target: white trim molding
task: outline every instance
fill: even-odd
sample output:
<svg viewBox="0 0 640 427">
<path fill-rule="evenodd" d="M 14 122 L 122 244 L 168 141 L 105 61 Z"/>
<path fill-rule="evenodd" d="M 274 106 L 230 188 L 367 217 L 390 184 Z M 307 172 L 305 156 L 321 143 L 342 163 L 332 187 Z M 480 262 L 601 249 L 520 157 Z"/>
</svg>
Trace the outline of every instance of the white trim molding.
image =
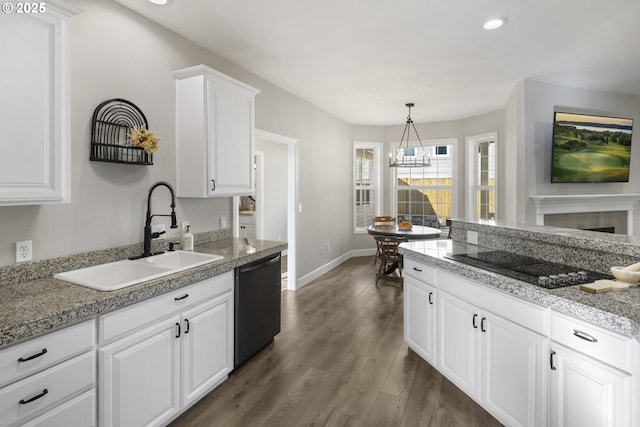
<svg viewBox="0 0 640 427">
<path fill-rule="evenodd" d="M 584 195 L 533 195 L 529 196 L 536 208 L 536 225 L 544 225 L 544 216 L 550 214 L 584 213 L 585 212 L 602 212 L 627 211 L 627 235 L 633 235 L 633 229 L 634 209 L 635 205 L 640 199 L 640 194 L 586 194 Z"/>
</svg>

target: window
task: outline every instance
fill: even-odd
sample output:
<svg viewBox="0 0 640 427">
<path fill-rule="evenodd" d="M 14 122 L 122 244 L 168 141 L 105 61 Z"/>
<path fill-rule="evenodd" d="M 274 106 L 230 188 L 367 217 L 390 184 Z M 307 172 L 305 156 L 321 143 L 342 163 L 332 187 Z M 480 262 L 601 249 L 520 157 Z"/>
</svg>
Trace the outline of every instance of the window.
<svg viewBox="0 0 640 427">
<path fill-rule="evenodd" d="M 395 199 L 395 215 L 398 222 L 406 220 L 416 225 L 422 225 L 437 228 L 444 225 L 447 218 L 452 218 L 453 212 L 454 166 L 453 145 L 457 140 L 449 139 L 444 141 L 423 141 L 424 150 L 420 147 L 411 147 L 412 155 L 430 157 L 431 163 L 430 167 L 392 168 L 392 176 Z M 392 146 L 392 151 L 398 149 Z M 405 148 L 405 157 L 408 152 Z"/>
<path fill-rule="evenodd" d="M 445 146 L 437 146 L 433 147 L 433 156 L 449 156 L 449 146 L 443 145 Z"/>
<path fill-rule="evenodd" d="M 467 138 L 468 152 L 468 166 L 469 180 L 468 184 L 467 217 L 474 219 L 496 219 L 497 153 L 497 132 L 473 136 Z"/>
<path fill-rule="evenodd" d="M 366 228 L 370 225 L 374 216 L 380 215 L 381 207 L 381 158 L 382 144 L 378 143 L 370 143 L 354 142 L 353 193 L 353 225 L 355 234 L 362 233 L 366 233 Z"/>
</svg>

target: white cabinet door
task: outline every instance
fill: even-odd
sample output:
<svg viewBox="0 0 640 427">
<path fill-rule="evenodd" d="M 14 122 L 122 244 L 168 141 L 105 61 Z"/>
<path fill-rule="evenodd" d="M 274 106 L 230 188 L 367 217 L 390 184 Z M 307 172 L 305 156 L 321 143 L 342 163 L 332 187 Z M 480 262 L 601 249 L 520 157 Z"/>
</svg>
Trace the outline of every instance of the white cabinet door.
<svg viewBox="0 0 640 427">
<path fill-rule="evenodd" d="M 625 427 L 630 426 L 631 375 L 625 373 L 558 344 L 552 343 L 551 353 L 550 396 L 550 425 L 556 427 Z"/>
<path fill-rule="evenodd" d="M 501 317 L 487 313 L 480 318 L 480 331 L 482 335 L 482 368 L 483 380 L 482 405 L 502 422 L 510 426 L 541 426 L 545 424 L 546 416 L 545 392 L 546 388 L 546 372 L 547 338 Z"/>
<path fill-rule="evenodd" d="M 44 7 L 43 13 L 16 13 L 23 3 L 13 4 L 14 13 L 3 13 L 0 17 L 0 40 L 3 40 L 2 63 L 0 70 L 0 116 L 0 205 L 22 205 L 69 202 L 70 189 L 69 74 L 66 18 L 81 12 L 73 6 L 61 3 L 41 3 Z M 29 5 L 39 5 L 36 3 L 24 3 L 25 8 Z"/>
<path fill-rule="evenodd" d="M 174 72 L 176 80 L 176 178 L 177 196 L 182 197 L 211 197 L 253 194 L 254 175 L 253 170 L 254 98 L 259 91 L 245 84 L 205 66 L 201 65 Z"/>
<path fill-rule="evenodd" d="M 404 334 L 407 345 L 424 359 L 435 366 L 437 336 L 436 321 L 436 307 L 437 293 L 434 287 L 407 276 L 404 281 Z"/>
<path fill-rule="evenodd" d="M 477 332 L 480 326 L 481 317 L 478 309 L 470 304 L 441 290 L 438 296 L 438 313 L 440 332 L 438 346 L 438 368 L 442 373 L 467 394 L 477 400 L 480 390 L 479 384 L 481 379 L 479 371 L 480 343 L 480 336 Z"/>
<path fill-rule="evenodd" d="M 186 312 L 182 317 L 183 332 L 182 339 L 182 401 L 183 409 L 194 403 L 205 394 L 226 378 L 233 368 L 233 308 L 232 293 L 230 292 Z"/>
<path fill-rule="evenodd" d="M 253 128 L 254 98 L 253 94 L 247 94 L 245 90 L 240 90 L 218 83 L 214 80 L 209 80 L 212 87 L 210 100 L 213 118 L 209 129 L 213 133 L 209 151 L 209 174 L 211 183 L 209 196 L 232 195 L 250 195 L 254 193 L 253 152 Z"/>
<path fill-rule="evenodd" d="M 180 316 L 175 316 L 104 347 L 99 350 L 99 384 L 100 402 L 99 413 L 101 426 L 122 426 L 163 425 L 180 411 L 180 340 L 179 336 Z"/>
</svg>

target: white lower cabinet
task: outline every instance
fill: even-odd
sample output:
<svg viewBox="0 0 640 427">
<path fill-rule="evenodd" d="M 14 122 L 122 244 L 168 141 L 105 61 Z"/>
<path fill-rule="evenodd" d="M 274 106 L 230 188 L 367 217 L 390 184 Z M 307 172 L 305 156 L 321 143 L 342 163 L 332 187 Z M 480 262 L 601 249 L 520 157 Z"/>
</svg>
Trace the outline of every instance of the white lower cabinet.
<svg viewBox="0 0 640 427">
<path fill-rule="evenodd" d="M 631 375 L 609 366 L 578 352 L 569 349 L 561 345 L 552 344 L 550 387 L 550 418 L 549 425 L 556 427 L 601 427 L 630 426 Z"/>
<path fill-rule="evenodd" d="M 548 343 L 547 338 L 515 323 L 490 313 L 484 313 L 481 322 L 482 344 L 482 405 L 504 423 L 510 426 L 543 426 L 546 418 L 546 374 L 545 366 Z"/>
<path fill-rule="evenodd" d="M 0 426 L 28 425 L 33 426 L 96 426 L 96 404 L 95 397 L 96 375 L 95 340 L 95 320 L 90 320 L 58 330 L 9 347 L 0 351 L 0 377 L 3 385 L 0 389 Z"/>
<path fill-rule="evenodd" d="M 176 416 L 180 411 L 180 341 L 176 330 L 180 316 L 176 316 L 116 342 L 100 349 L 99 354 L 100 377 L 99 381 L 101 426 L 126 426 L 161 425 Z"/>
<path fill-rule="evenodd" d="M 552 323 L 550 358 L 550 416 L 549 425 L 560 427 L 627 427 L 639 424 L 633 421 L 632 395 L 634 375 L 633 353 L 639 344 L 632 338 L 609 331 L 568 316 L 553 312 Z"/>
<path fill-rule="evenodd" d="M 194 308 L 183 315 L 183 324 L 185 328 L 182 343 L 182 404 L 183 408 L 190 406 L 216 386 L 226 379 L 228 374 L 233 368 L 233 301 L 228 294 Z"/>
<path fill-rule="evenodd" d="M 233 366 L 233 273 L 227 273 L 168 294 L 123 309 L 122 313 L 114 312 L 101 322 L 102 336 L 109 336 L 130 320 L 141 318 L 149 319 L 151 324 L 144 328 L 119 338 L 99 348 L 98 352 L 99 380 L 99 414 L 101 426 L 153 426 L 166 424 L 226 379 Z M 149 314 L 155 306 L 165 307 L 174 304 L 173 314 L 160 312 L 155 316 L 171 316 L 150 320 Z M 200 294 L 200 298 L 188 300 Z"/>
<path fill-rule="evenodd" d="M 404 330 L 405 340 L 409 346 L 419 355 L 428 362 L 435 365 L 437 336 L 436 321 L 436 309 L 437 293 L 435 287 L 419 281 L 407 275 L 404 281 Z"/>
<path fill-rule="evenodd" d="M 466 393 L 477 401 L 502 422 L 510 426 L 538 426 L 544 424 L 545 401 L 544 396 L 545 374 L 543 365 L 547 338 L 515 323 L 488 312 L 445 292 L 439 292 L 439 318 L 441 331 L 439 347 L 439 370 Z"/>
</svg>

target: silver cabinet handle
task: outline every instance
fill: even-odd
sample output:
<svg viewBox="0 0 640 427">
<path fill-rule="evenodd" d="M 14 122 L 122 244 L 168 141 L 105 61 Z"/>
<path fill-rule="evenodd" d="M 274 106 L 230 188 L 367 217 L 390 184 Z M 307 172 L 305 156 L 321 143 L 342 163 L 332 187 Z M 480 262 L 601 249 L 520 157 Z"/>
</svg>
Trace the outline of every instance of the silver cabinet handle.
<svg viewBox="0 0 640 427">
<path fill-rule="evenodd" d="M 597 343 L 597 339 L 591 335 L 582 331 L 575 329 L 574 330 L 573 335 L 579 338 L 593 343 Z"/>
</svg>

